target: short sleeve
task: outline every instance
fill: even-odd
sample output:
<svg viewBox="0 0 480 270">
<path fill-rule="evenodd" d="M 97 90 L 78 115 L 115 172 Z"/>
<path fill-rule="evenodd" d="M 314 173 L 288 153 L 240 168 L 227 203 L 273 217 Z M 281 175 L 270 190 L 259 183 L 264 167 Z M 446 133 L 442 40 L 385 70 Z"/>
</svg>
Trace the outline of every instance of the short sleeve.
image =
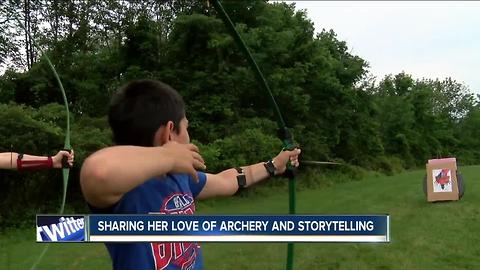
<svg viewBox="0 0 480 270">
<path fill-rule="evenodd" d="M 198 179 L 199 179 L 198 184 L 189 174 L 189 183 L 190 189 L 192 193 L 193 197 L 197 197 L 204 187 L 206 183 L 206 174 L 203 172 L 197 171 Z"/>
</svg>

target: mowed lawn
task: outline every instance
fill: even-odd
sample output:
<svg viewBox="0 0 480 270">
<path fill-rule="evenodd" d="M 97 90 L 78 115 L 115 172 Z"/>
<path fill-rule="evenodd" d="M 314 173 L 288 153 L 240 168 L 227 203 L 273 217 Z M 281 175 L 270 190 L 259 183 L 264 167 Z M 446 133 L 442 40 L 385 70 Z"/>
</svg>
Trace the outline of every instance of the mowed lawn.
<svg viewBox="0 0 480 270">
<path fill-rule="evenodd" d="M 391 244 L 347 244 L 335 243 L 295 244 L 294 269 L 480 269 L 480 205 L 479 184 L 480 166 L 461 167 L 466 184 L 466 192 L 464 198 L 457 202 L 427 203 L 422 189 L 423 170 L 408 172 L 389 177 L 373 177 L 359 181 L 343 183 L 320 189 L 303 190 L 297 193 L 297 204 L 298 214 L 391 214 Z M 286 258 L 286 244 L 253 243 L 249 244 L 225 243 L 202 244 L 205 262 L 205 269 L 284 269 Z M 112 265 L 103 244 L 51 244 L 48 251 L 36 269 L 110 269 Z M 268 195 L 243 198 L 231 198 L 198 204 L 197 209 L 200 214 L 282 214 L 288 212 L 288 195 L 281 189 L 275 189 Z M 34 243 L 35 235 L 34 229 L 12 229 L 0 236 L 0 269 L 29 269 L 42 251 L 44 245 Z"/>
</svg>

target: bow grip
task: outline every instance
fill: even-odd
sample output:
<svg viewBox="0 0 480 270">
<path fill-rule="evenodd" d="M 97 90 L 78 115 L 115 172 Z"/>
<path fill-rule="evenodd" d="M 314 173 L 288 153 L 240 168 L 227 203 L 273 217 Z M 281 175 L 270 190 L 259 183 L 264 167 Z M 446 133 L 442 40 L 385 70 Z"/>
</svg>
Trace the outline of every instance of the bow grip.
<svg viewBox="0 0 480 270">
<path fill-rule="evenodd" d="M 291 180 L 292 179 L 294 178 L 299 168 L 292 166 L 290 161 L 288 161 L 286 171 L 284 172 L 284 176 Z M 297 148 L 299 148 L 295 145 L 291 144 L 286 147 L 283 148 L 282 151 L 291 151 Z"/>
<path fill-rule="evenodd" d="M 68 158 L 65 156 L 63 156 L 61 161 L 62 165 L 62 168 L 67 168 L 67 169 L 71 168 L 70 164 L 68 162 Z M 62 149 L 63 151 L 67 151 L 67 152 L 71 153 L 71 149 Z"/>
</svg>

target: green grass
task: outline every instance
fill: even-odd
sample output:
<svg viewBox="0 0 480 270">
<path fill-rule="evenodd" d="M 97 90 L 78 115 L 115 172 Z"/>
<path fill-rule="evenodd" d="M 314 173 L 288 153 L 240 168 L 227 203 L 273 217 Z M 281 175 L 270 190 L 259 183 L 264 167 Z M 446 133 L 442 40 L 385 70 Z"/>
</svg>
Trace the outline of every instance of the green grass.
<svg viewBox="0 0 480 270">
<path fill-rule="evenodd" d="M 425 171 L 406 172 L 392 177 L 372 177 L 359 181 L 337 184 L 326 188 L 303 190 L 297 193 L 297 212 L 304 214 L 375 214 L 388 213 L 391 217 L 391 244 L 340 244 L 331 243 L 295 244 L 294 269 L 480 269 L 480 195 L 476 192 L 480 187 L 477 180 L 480 173 L 480 166 L 462 167 L 462 173 L 466 182 L 466 193 L 462 200 L 455 202 L 427 203 L 422 190 L 421 180 Z M 286 257 L 286 244 L 249 243 L 245 244 L 225 243 L 202 244 L 205 262 L 205 269 L 284 269 Z M 37 269 L 110 269 L 110 259 L 102 244 L 51 244 L 47 253 Z M 288 195 L 280 188 L 275 188 L 270 194 L 240 198 L 220 200 L 197 205 L 198 214 L 282 214 L 287 212 Z M 29 269 L 45 245 L 33 243 L 34 230 L 14 229 L 0 236 L 0 269 Z"/>
</svg>

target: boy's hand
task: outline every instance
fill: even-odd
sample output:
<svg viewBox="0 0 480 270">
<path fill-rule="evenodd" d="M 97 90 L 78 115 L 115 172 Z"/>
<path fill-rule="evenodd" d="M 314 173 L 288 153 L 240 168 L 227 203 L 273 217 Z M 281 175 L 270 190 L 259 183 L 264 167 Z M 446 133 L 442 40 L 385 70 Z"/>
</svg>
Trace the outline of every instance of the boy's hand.
<svg viewBox="0 0 480 270">
<path fill-rule="evenodd" d="M 286 150 L 282 151 L 273 159 L 274 161 L 275 169 L 276 167 L 275 174 L 278 175 L 283 174 L 285 171 L 287 167 L 287 162 L 290 162 L 292 166 L 296 167 L 300 166 L 299 165 L 298 157 L 301 152 L 300 148 L 296 148 L 290 151 Z"/>
<path fill-rule="evenodd" d="M 162 146 L 166 151 L 168 157 L 171 157 L 172 161 L 172 167 L 171 172 L 176 173 L 186 173 L 190 174 L 195 181 L 198 182 L 198 176 L 196 170 L 206 170 L 205 162 L 199 153 L 198 147 L 193 144 L 180 144 L 174 141 L 170 141 Z"/>
<path fill-rule="evenodd" d="M 72 148 L 71 153 L 70 153 L 67 151 L 62 150 L 58 152 L 55 156 L 52 156 L 53 166 L 53 168 L 62 168 L 62 159 L 63 157 L 67 157 L 67 160 L 70 167 L 72 167 L 74 162 L 74 152 Z"/>
</svg>

